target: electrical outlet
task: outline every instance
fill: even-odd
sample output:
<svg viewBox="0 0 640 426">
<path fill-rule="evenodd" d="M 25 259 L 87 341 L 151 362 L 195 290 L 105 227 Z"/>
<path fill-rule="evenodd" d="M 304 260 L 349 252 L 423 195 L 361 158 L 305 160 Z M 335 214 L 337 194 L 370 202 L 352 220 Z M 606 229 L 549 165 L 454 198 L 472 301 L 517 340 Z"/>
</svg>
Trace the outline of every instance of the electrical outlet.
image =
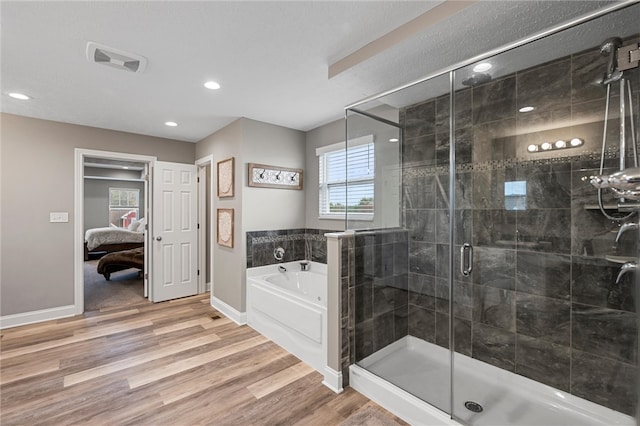
<svg viewBox="0 0 640 426">
<path fill-rule="evenodd" d="M 68 212 L 50 212 L 50 222 L 53 223 L 65 223 L 69 221 L 68 216 Z"/>
</svg>

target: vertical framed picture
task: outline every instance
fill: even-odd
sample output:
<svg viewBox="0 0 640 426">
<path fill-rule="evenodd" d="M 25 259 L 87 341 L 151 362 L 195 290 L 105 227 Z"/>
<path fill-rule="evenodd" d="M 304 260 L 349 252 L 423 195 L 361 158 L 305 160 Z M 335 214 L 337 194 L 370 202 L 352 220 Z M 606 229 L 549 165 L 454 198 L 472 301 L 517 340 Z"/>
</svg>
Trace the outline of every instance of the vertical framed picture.
<svg viewBox="0 0 640 426">
<path fill-rule="evenodd" d="M 217 216 L 216 220 L 217 226 L 217 243 L 222 246 L 226 247 L 233 248 L 234 244 L 233 236 L 234 234 L 234 208 L 219 208 L 217 211 Z"/>
<path fill-rule="evenodd" d="M 217 163 L 217 196 L 220 198 L 233 197 L 234 195 L 234 157 L 230 158 Z"/>
</svg>

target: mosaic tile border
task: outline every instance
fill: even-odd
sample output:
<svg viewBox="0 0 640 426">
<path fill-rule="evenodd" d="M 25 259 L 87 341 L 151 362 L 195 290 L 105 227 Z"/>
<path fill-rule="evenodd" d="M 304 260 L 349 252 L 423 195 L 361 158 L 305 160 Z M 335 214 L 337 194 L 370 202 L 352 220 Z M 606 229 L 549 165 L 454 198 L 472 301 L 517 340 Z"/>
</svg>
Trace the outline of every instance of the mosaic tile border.
<svg viewBox="0 0 640 426">
<path fill-rule="evenodd" d="M 515 158 L 503 160 L 495 160 L 478 163 L 468 163 L 456 165 L 456 172 L 461 173 L 477 171 L 491 171 L 517 167 L 521 168 L 571 163 L 575 162 L 600 160 L 601 153 L 594 151 L 588 151 L 576 156 L 532 160 L 520 158 Z M 420 166 L 406 167 L 403 171 L 403 177 L 408 178 L 412 178 L 448 174 L 449 170 L 449 165 L 434 165 L 429 166 Z M 605 152 L 605 159 L 609 160 L 618 158 L 618 149 L 610 149 Z M 633 155 L 633 151 L 629 150 L 629 155 Z"/>
</svg>

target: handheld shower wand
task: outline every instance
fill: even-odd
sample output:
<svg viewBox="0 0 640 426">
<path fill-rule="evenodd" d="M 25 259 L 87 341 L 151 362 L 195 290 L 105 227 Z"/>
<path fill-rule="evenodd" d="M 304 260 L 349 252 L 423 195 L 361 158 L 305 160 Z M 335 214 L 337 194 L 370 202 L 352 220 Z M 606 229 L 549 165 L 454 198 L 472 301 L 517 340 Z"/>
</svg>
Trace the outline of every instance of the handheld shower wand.
<svg viewBox="0 0 640 426">
<path fill-rule="evenodd" d="M 598 203 L 601 211 L 606 218 L 618 221 L 627 219 L 632 216 L 634 211 L 621 217 L 611 215 L 605 211 L 602 200 L 602 188 L 609 188 L 622 203 L 626 199 L 640 200 L 640 186 L 635 184 L 640 178 L 640 170 L 638 166 L 637 142 L 635 133 L 631 83 L 624 78 L 624 71 L 618 69 L 617 57 L 618 50 L 622 45 L 622 40 L 615 36 L 604 41 L 600 49 L 600 53 L 609 56 L 607 68 L 601 83 L 606 87 L 606 97 L 600 168 L 600 176 L 591 176 L 591 184 L 598 189 Z M 619 144 L 619 172 L 609 175 L 603 175 L 607 136 L 612 83 L 619 81 L 620 117 Z M 626 169 L 627 142 L 626 123 L 626 117 L 627 110 L 629 115 L 630 136 L 633 153 L 634 168 Z"/>
</svg>

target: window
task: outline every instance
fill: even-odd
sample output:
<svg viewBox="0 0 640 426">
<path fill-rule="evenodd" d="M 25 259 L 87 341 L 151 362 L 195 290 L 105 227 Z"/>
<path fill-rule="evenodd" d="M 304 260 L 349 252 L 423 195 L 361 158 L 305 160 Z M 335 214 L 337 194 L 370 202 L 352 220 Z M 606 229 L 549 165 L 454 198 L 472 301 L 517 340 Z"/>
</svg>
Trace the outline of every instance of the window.
<svg viewBox="0 0 640 426">
<path fill-rule="evenodd" d="M 527 181 L 511 181 L 504 183 L 504 191 L 505 197 L 504 201 L 506 210 L 527 210 Z"/>
<path fill-rule="evenodd" d="M 126 228 L 130 225 L 130 223 L 139 218 L 139 189 L 131 189 L 109 188 L 109 223 L 116 226 Z"/>
<path fill-rule="evenodd" d="M 375 151 L 372 135 L 351 140 L 347 150 L 344 142 L 317 149 L 316 153 L 319 158 L 319 210 L 320 218 L 329 218 L 344 219 L 346 211 L 353 219 L 366 220 L 372 220 L 374 213 L 374 189 Z"/>
</svg>

